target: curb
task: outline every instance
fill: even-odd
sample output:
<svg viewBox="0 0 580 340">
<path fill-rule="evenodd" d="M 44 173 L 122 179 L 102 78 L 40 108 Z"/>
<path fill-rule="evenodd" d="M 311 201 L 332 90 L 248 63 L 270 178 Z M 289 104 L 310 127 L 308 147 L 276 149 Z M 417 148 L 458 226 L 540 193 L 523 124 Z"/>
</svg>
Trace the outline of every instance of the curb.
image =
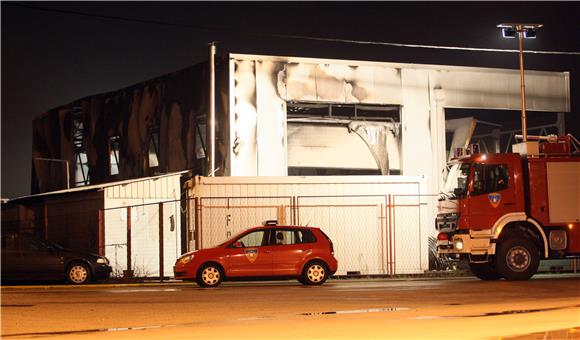
<svg viewBox="0 0 580 340">
<path fill-rule="evenodd" d="M 80 285 L 62 284 L 32 285 L 28 285 L 0 286 L 0 291 L 42 289 L 46 290 L 53 289 L 74 289 L 97 288 L 149 287 L 172 286 L 177 286 L 196 287 L 194 282 L 169 279 L 162 282 L 158 281 L 140 282 L 105 282 Z M 357 276 L 335 276 L 330 278 L 328 282 L 374 282 L 397 281 L 445 280 L 477 279 L 468 272 L 453 272 L 448 274 L 440 273 L 416 274 L 389 276 L 367 276 L 363 275 Z M 580 278 L 580 273 L 538 273 L 533 277 L 542 279 L 553 278 Z M 292 280 L 285 280 L 279 281 L 273 280 L 271 281 L 237 281 L 227 282 L 224 284 L 229 284 L 265 282 L 280 282 L 285 283 L 289 281 L 295 282 Z"/>
</svg>

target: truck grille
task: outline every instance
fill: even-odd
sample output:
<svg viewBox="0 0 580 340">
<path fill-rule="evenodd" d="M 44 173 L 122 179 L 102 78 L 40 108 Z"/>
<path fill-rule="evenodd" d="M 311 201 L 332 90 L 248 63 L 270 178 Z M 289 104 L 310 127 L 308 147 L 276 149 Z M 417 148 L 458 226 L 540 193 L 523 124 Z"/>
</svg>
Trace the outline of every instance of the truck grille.
<svg viewBox="0 0 580 340">
<path fill-rule="evenodd" d="M 438 214 L 436 220 L 436 229 L 441 232 L 441 231 L 448 232 L 455 231 L 457 227 L 457 222 L 459 217 L 459 213 L 447 213 L 443 214 Z"/>
</svg>

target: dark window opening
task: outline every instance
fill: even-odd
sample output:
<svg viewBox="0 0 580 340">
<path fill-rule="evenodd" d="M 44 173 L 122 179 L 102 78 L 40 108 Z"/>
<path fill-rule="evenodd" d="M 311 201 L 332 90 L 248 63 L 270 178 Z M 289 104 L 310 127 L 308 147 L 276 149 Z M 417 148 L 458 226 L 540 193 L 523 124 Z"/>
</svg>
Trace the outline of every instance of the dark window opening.
<svg viewBox="0 0 580 340">
<path fill-rule="evenodd" d="M 195 143 L 195 150 L 197 159 L 201 159 L 205 158 L 207 153 L 206 148 L 206 144 L 205 144 L 207 132 L 207 126 L 205 117 L 200 117 L 195 123 L 196 130 L 195 137 L 196 138 Z"/>
<path fill-rule="evenodd" d="M 85 132 L 83 118 L 84 120 L 84 110 L 80 107 L 76 107 L 72 109 L 73 129 L 73 140 L 74 162 L 74 176 L 75 186 L 84 186 L 90 184 L 88 161 L 87 153 L 84 144 L 84 140 Z"/>
<path fill-rule="evenodd" d="M 354 120 L 365 120 L 401 122 L 400 111 L 400 106 L 396 105 L 340 104 L 328 103 L 287 102 L 287 112 L 288 118 L 330 118 Z"/>
<path fill-rule="evenodd" d="M 148 158 L 148 162 L 149 168 L 158 168 L 159 164 L 159 127 L 157 124 L 149 128 L 149 143 Z"/>
<path fill-rule="evenodd" d="M 109 142 L 110 166 L 109 171 L 110 169 L 110 176 L 114 176 L 119 174 L 120 164 L 120 157 L 119 153 L 120 147 L 120 138 L 119 136 L 109 137 Z"/>
<path fill-rule="evenodd" d="M 381 175 L 380 169 L 355 169 L 333 168 L 325 168 L 303 167 L 288 167 L 288 176 L 334 176 L 353 175 L 351 176 L 360 175 Z M 401 171 L 397 170 L 390 170 L 390 175 L 399 175 Z"/>
</svg>

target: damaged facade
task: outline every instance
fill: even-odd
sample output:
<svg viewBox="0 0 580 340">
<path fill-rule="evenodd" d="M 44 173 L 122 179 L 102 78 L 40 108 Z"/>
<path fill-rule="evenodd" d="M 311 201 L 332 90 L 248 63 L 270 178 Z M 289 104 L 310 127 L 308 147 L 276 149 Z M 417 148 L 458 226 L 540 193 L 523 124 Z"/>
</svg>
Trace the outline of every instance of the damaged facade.
<svg viewBox="0 0 580 340">
<path fill-rule="evenodd" d="M 226 58 L 218 58 L 216 68 L 217 91 L 216 106 L 216 176 L 250 176 L 398 174 L 427 176 L 431 193 L 436 191 L 451 144 L 460 146 L 468 142 L 472 135 L 474 122 L 465 120 L 446 123 L 445 109 L 487 109 L 520 110 L 519 73 L 515 70 L 265 56 L 231 54 Z M 117 91 L 85 98 L 48 112 L 34 120 L 32 193 L 40 193 L 67 187 L 63 163 L 38 160 L 39 158 L 68 160 L 71 187 L 137 178 L 175 171 L 192 170 L 193 174 L 205 175 L 208 96 L 208 63 L 202 63 L 186 69 Z M 569 73 L 526 71 L 527 106 L 529 111 L 569 112 Z"/>
<path fill-rule="evenodd" d="M 473 134 L 475 121 L 465 120 L 446 125 L 446 109 L 520 110 L 519 72 L 515 70 L 393 63 L 243 55 L 230 55 L 230 143 L 227 174 L 234 176 L 274 176 L 327 174 L 334 168 L 333 174 L 395 174 L 427 176 L 429 193 L 437 193 L 450 146 L 466 146 Z M 527 110 L 563 113 L 570 111 L 569 92 L 569 73 L 526 71 Z M 446 142 L 450 133 L 452 142 Z"/>
</svg>

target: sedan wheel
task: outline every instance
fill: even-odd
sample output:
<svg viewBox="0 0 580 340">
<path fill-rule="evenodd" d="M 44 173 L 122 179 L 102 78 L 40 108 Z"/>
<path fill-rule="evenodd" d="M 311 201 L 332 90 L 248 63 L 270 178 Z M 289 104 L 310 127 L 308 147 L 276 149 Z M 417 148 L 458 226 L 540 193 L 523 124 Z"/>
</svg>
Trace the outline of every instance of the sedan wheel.
<svg viewBox="0 0 580 340">
<path fill-rule="evenodd" d="M 75 284 L 82 284 L 86 283 L 90 281 L 90 270 L 86 264 L 78 263 L 74 263 L 68 268 L 67 273 L 67 279 L 70 283 Z"/>
<path fill-rule="evenodd" d="M 223 279 L 223 277 L 221 269 L 215 265 L 210 264 L 204 266 L 199 270 L 197 278 L 197 283 L 202 287 L 216 287 L 220 285 Z"/>
<path fill-rule="evenodd" d="M 320 285 L 324 283 L 328 277 L 328 271 L 323 263 L 319 262 L 314 262 L 307 265 L 304 269 L 301 282 L 308 285 Z"/>
</svg>

